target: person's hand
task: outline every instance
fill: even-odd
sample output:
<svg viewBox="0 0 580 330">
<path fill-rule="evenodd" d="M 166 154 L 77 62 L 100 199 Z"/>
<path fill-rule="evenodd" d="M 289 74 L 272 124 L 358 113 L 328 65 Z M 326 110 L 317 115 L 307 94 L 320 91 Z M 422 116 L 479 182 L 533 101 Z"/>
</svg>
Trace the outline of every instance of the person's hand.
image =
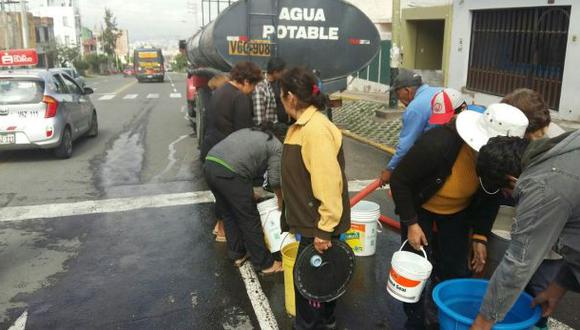
<svg viewBox="0 0 580 330">
<path fill-rule="evenodd" d="M 567 290 L 553 282 L 547 289 L 536 296 L 533 301 L 532 306 L 533 307 L 540 305 L 543 312 L 542 316 L 547 317 L 552 314 Z"/>
<path fill-rule="evenodd" d="M 382 170 L 379 177 L 381 187 L 382 187 L 389 183 L 391 175 L 391 171 L 387 170 Z"/>
<path fill-rule="evenodd" d="M 316 237 L 314 240 L 314 247 L 316 250 L 317 251 L 322 254 L 328 249 L 332 247 L 332 244 L 330 240 L 326 240 Z"/>
<path fill-rule="evenodd" d="M 480 242 L 474 241 L 472 247 L 472 253 L 471 268 L 473 272 L 477 274 L 482 272 L 484 269 L 487 257 L 487 246 Z"/>
<path fill-rule="evenodd" d="M 426 237 L 423 231 L 419 225 L 420 224 L 414 224 L 409 226 L 408 231 L 407 237 L 410 245 L 417 251 L 421 250 L 422 245 L 423 246 L 428 246 L 428 242 Z"/>
<path fill-rule="evenodd" d="M 481 314 L 479 314 L 470 328 L 470 330 L 491 330 L 495 322 L 492 320 L 488 320 L 484 318 Z"/>
</svg>

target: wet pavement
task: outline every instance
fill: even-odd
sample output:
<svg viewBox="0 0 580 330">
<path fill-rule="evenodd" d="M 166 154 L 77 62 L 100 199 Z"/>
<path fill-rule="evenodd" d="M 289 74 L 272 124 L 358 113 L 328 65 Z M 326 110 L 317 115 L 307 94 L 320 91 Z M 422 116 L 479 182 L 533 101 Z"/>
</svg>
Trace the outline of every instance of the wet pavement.
<svg viewBox="0 0 580 330">
<path fill-rule="evenodd" d="M 76 143 L 73 158 L 65 161 L 55 160 L 50 153 L 33 151 L 0 153 L 0 206 L 15 213 L 29 211 L 34 205 L 42 205 L 47 215 L 8 221 L 0 216 L 0 329 L 8 329 L 25 312 L 27 329 L 258 329 L 259 321 L 239 271 L 227 260 L 225 244 L 212 241 L 213 216 L 212 205 L 206 202 L 207 188 L 202 177 L 195 140 L 184 112 L 184 99 L 168 97 L 175 89 L 183 91 L 184 77 L 173 73 L 174 84 L 137 84 L 121 77 L 99 77 L 88 81 L 98 87 L 93 99 L 99 113 L 101 133 L 97 139 L 84 139 Z M 403 322 L 402 306 L 386 294 L 385 285 L 391 254 L 399 248 L 400 236 L 386 228 L 379 234 L 376 256 L 357 258 L 356 271 L 351 285 L 337 307 L 338 326 L 342 329 L 401 329 Z M 389 155 L 363 144 L 345 138 L 348 180 L 364 180 L 376 177 Z M 291 329 L 292 319 L 285 313 L 283 275 L 258 279 L 280 329 Z M 570 325 L 580 327 L 580 321 L 573 308 L 580 299 L 575 295 L 556 317 Z M 384 214 L 394 217 L 393 208 L 384 191 L 377 191 L 368 198 L 380 204 Z M 57 210 L 71 215 L 86 200 L 96 201 L 95 207 L 79 215 L 52 217 L 61 204 L 73 209 Z M 103 210 L 99 204 L 119 197 L 128 204 L 127 211 Z M 176 195 L 199 191 L 198 199 L 186 205 L 178 205 Z M 147 196 L 151 204 L 131 209 L 132 202 Z M 111 100 L 99 100 L 101 95 L 116 94 Z M 147 98 L 155 92 L 159 98 Z M 124 98 L 138 93 L 136 98 Z"/>
</svg>

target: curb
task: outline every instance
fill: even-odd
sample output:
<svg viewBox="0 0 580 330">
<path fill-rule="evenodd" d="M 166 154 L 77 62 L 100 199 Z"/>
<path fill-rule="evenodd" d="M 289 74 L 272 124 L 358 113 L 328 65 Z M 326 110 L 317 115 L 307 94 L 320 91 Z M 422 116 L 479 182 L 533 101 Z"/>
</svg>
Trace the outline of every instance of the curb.
<svg viewBox="0 0 580 330">
<path fill-rule="evenodd" d="M 396 150 L 393 147 L 378 143 L 362 136 L 345 129 L 342 129 L 342 134 L 347 137 L 351 138 L 358 141 L 359 142 L 370 145 L 380 150 L 388 153 L 392 155 L 394 155 Z"/>
</svg>

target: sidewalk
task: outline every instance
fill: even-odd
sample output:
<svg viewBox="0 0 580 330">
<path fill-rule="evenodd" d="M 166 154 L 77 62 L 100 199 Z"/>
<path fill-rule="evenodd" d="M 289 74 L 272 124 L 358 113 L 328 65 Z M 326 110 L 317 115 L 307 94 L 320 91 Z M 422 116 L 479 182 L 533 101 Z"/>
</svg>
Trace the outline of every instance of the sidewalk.
<svg viewBox="0 0 580 330">
<path fill-rule="evenodd" d="M 402 122 L 401 117 L 402 111 L 395 111 L 388 109 L 388 95 L 384 94 L 356 92 L 348 91 L 334 95 L 343 99 L 343 106 L 333 109 L 333 121 L 338 127 L 342 129 L 344 135 L 359 141 L 373 146 L 388 153 L 393 154 L 398 143 Z M 558 119 L 557 113 L 552 116 L 552 121 L 567 131 L 580 129 L 580 122 L 568 121 Z"/>
<path fill-rule="evenodd" d="M 379 149 L 392 154 L 398 142 L 402 123 L 400 116 L 396 115 L 391 119 L 387 120 L 376 117 L 376 111 L 387 111 L 387 103 L 365 100 L 357 100 L 349 94 L 349 96 L 343 98 L 343 106 L 333 110 L 333 120 L 336 125 L 343 130 L 343 134 L 361 142 L 369 144 Z"/>
</svg>

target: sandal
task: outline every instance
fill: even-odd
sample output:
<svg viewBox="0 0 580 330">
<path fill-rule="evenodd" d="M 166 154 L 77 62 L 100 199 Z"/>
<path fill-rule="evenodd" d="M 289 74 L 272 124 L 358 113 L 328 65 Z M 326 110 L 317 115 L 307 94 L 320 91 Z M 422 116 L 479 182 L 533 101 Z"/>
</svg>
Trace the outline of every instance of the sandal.
<svg viewBox="0 0 580 330">
<path fill-rule="evenodd" d="M 245 262 L 249 259 L 249 255 L 245 255 L 245 256 L 241 258 L 234 261 L 234 266 L 238 268 L 239 268 L 244 265 Z"/>
<path fill-rule="evenodd" d="M 264 276 L 268 276 L 273 275 L 277 273 L 283 272 L 283 267 L 281 262 L 276 262 L 274 263 L 279 265 L 277 267 L 273 267 L 274 265 L 271 268 L 273 269 L 266 271 L 262 270 L 261 272 L 260 270 L 260 275 Z"/>
<path fill-rule="evenodd" d="M 217 242 L 221 242 L 222 243 L 227 242 L 227 239 L 225 235 L 223 236 L 216 235 L 215 241 Z"/>
</svg>

